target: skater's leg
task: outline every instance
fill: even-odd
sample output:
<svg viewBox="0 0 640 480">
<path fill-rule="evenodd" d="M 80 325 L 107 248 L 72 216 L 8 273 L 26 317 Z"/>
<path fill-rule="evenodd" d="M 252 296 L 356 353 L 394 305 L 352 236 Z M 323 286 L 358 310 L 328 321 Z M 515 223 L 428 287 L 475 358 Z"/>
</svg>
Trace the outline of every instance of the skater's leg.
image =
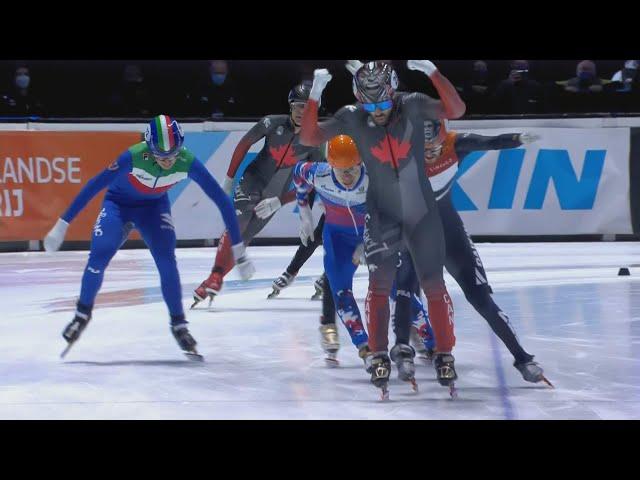
<svg viewBox="0 0 640 480">
<path fill-rule="evenodd" d="M 435 338 L 437 353 L 450 353 L 455 345 L 453 304 L 446 289 L 443 276 L 443 269 L 445 258 L 445 250 L 444 235 L 441 221 L 437 210 L 430 210 L 417 224 L 410 227 L 405 226 L 405 243 L 412 258 L 419 281 L 427 299 L 429 315 Z"/>
<path fill-rule="evenodd" d="M 181 283 L 175 254 L 176 242 L 176 237 L 168 199 L 164 199 L 152 207 L 137 210 L 134 222 L 148 247 L 157 267 L 160 277 L 162 294 L 170 315 L 172 325 L 186 323 L 182 301 Z"/>
<path fill-rule="evenodd" d="M 224 277 L 234 267 L 235 263 L 231 248 L 232 247 L 230 237 L 226 230 L 221 237 L 217 249 L 215 261 L 210 274 L 208 278 L 203 281 L 199 287 L 195 289 L 193 297 L 195 301 L 192 308 L 199 302 L 203 300 L 208 296 L 211 299 L 221 291 Z M 236 195 L 234 203 L 235 212 L 239 212 L 237 218 L 243 242 L 248 245 L 253 238 L 268 222 L 271 217 L 263 220 L 258 218 L 254 212 L 254 208 L 261 199 L 261 195 L 259 191 L 253 191 L 246 194 L 241 189 L 236 189 Z"/>
<path fill-rule="evenodd" d="M 176 239 L 168 198 L 166 197 L 153 207 L 137 209 L 135 223 L 149 249 L 157 267 L 160 277 L 162 294 L 170 315 L 171 332 L 182 350 L 193 360 L 203 360 L 202 356 L 197 353 L 196 349 L 197 343 L 188 330 L 182 302 L 182 295 L 181 286 L 175 253 Z"/>
<path fill-rule="evenodd" d="M 383 217 L 372 208 L 366 218 L 366 224 L 364 236 L 365 256 L 369 273 L 369 283 L 365 307 L 367 323 L 367 330 L 369 334 L 369 346 L 374 355 L 386 354 L 388 349 L 389 303 L 389 297 L 396 272 L 398 260 L 398 253 L 402 246 L 401 227 L 397 222 Z"/>
<path fill-rule="evenodd" d="M 464 227 L 462 220 L 447 195 L 439 204 L 444 229 L 447 248 L 447 252 L 445 265 L 448 271 L 454 278 L 463 291 L 467 300 L 474 308 L 487 322 L 495 333 L 509 350 L 517 363 L 525 363 L 530 361 L 534 358 L 522 348 L 510 323 L 506 314 L 497 306 L 492 297 L 492 290 L 488 283 L 486 273 L 481 260 L 474 245 Z"/>
<path fill-rule="evenodd" d="M 291 262 L 285 271 L 290 275 L 295 276 L 302 267 L 313 254 L 318 247 L 322 244 L 322 234 L 324 226 L 325 215 L 323 213 L 314 232 L 314 242 L 308 242 L 307 247 L 301 244 L 297 250 Z"/>
<path fill-rule="evenodd" d="M 122 243 L 125 222 L 123 218 L 127 211 L 122 211 L 120 206 L 110 200 L 105 200 L 93 229 L 90 254 L 82 279 L 82 283 L 80 295 L 79 304 L 90 310 L 93 306 L 98 292 L 102 284 L 106 268 Z"/>
<path fill-rule="evenodd" d="M 322 309 L 321 324 L 335 324 L 336 320 L 336 315 L 333 291 L 331 287 L 328 279 L 325 272 L 323 275 L 323 286 Z"/>
<path fill-rule="evenodd" d="M 90 320 L 96 296 L 102 284 L 105 270 L 121 244 L 125 233 L 123 229 L 127 212 L 114 202 L 105 199 L 93 229 L 90 255 L 82 279 L 80 297 L 77 303 L 75 315 L 73 319 L 65 328 L 62 335 L 69 344 L 62 356 L 66 354 L 73 343 L 78 339 Z"/>
<path fill-rule="evenodd" d="M 368 343 L 368 338 L 363 324 L 358 306 L 352 291 L 353 276 L 357 268 L 352 261 L 352 256 L 360 239 L 334 230 L 329 226 L 325 226 L 323 240 L 325 247 L 324 265 L 326 274 L 330 284 L 337 313 L 350 335 L 352 342 L 359 350 Z"/>
<path fill-rule="evenodd" d="M 413 295 L 419 288 L 418 280 L 414 270 L 411 258 L 407 251 L 403 250 L 399 255 L 398 266 L 395 282 L 396 286 L 395 307 L 395 312 L 393 316 L 393 327 L 396 338 L 396 343 L 409 345 L 413 310 Z"/>
</svg>

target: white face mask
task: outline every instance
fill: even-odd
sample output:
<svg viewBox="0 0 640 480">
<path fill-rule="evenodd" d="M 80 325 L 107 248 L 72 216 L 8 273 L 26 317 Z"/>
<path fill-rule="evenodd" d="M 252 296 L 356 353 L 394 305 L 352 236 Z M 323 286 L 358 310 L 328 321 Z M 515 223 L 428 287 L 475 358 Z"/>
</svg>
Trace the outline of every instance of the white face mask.
<svg viewBox="0 0 640 480">
<path fill-rule="evenodd" d="M 30 79 L 29 75 L 25 74 L 21 74 L 17 76 L 16 75 L 15 82 L 17 87 L 23 89 L 28 88 L 28 87 L 30 83 Z"/>
</svg>

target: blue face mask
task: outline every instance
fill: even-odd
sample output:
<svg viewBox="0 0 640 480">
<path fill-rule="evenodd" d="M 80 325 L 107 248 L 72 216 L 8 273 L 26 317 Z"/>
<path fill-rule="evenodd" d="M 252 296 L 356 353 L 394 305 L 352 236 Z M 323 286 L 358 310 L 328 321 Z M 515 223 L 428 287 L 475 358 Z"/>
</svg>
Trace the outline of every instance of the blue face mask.
<svg viewBox="0 0 640 480">
<path fill-rule="evenodd" d="M 578 74 L 578 78 L 581 80 L 590 80 L 594 77 L 592 73 L 588 71 L 583 71 Z"/>
<path fill-rule="evenodd" d="M 30 82 L 30 78 L 29 76 L 25 74 L 21 74 L 21 75 L 16 76 L 15 80 L 16 84 L 17 87 L 21 89 L 25 89 L 29 86 Z"/>
<path fill-rule="evenodd" d="M 222 85 L 226 79 L 227 75 L 228 74 L 217 74 L 215 73 L 210 75 L 213 83 L 218 86 Z"/>
</svg>

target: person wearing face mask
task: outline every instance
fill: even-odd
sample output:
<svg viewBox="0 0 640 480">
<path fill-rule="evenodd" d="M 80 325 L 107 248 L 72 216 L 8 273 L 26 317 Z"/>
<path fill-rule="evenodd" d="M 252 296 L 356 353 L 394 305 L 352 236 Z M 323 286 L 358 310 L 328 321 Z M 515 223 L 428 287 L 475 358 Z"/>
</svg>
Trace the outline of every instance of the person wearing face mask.
<svg viewBox="0 0 640 480">
<path fill-rule="evenodd" d="M 566 92 L 575 93 L 598 93 L 603 91 L 603 81 L 597 77 L 597 72 L 595 63 L 589 60 L 584 60 L 577 64 L 576 73 L 576 77 L 572 78 L 566 82 L 564 89 Z"/>
<path fill-rule="evenodd" d="M 111 96 L 111 106 L 113 114 L 117 115 L 132 116 L 146 116 L 151 113 L 152 101 L 150 92 L 145 81 L 144 75 L 140 66 L 135 64 L 130 64 L 125 66 L 123 72 L 122 81 L 119 87 Z"/>
<path fill-rule="evenodd" d="M 540 113 L 544 111 L 542 86 L 538 82 L 531 78 L 529 71 L 529 62 L 526 60 L 513 60 L 510 65 L 510 72 L 508 78 L 502 81 L 497 87 L 492 97 L 492 101 L 496 104 L 496 113 L 505 114 L 515 114 Z"/>
<path fill-rule="evenodd" d="M 202 163 L 183 145 L 184 135 L 179 123 L 165 114 L 154 118 L 148 125 L 143 142 L 134 145 L 119 156 L 113 163 L 87 183 L 44 239 L 44 246 L 47 252 L 57 251 L 62 244 L 69 224 L 100 191 L 107 188 L 101 210 L 93 229 L 90 254 L 82 279 L 81 291 L 74 318 L 63 331 L 63 337 L 68 343 L 63 356 L 78 339 L 91 319 L 95 299 L 102 283 L 105 270 L 128 234 L 132 225 L 138 229 L 151 252 L 160 276 L 162 294 L 169 311 L 171 331 L 179 346 L 190 359 L 202 360 L 196 349 L 196 342 L 188 331 L 182 303 L 181 285 L 175 256 L 176 238 L 167 191 L 186 178 L 194 180 L 217 206 L 221 212 L 232 243 L 233 260 L 243 280 L 249 279 L 255 270 L 245 251 L 234 210 L 228 197 Z"/>
<path fill-rule="evenodd" d="M 12 115 L 31 115 L 44 113 L 44 108 L 40 100 L 33 95 L 31 85 L 31 76 L 28 67 L 18 67 L 15 72 L 13 84 L 10 92 L 2 96 L 3 109 L 5 114 Z"/>
<path fill-rule="evenodd" d="M 191 103 L 193 108 L 199 114 L 214 118 L 237 116 L 239 112 L 240 102 L 235 84 L 229 74 L 229 65 L 227 61 L 223 60 L 213 60 L 209 62 L 208 77 L 201 88 L 199 93 L 191 94 L 187 94 L 187 101 Z"/>
<path fill-rule="evenodd" d="M 234 204 L 238 217 L 242 238 L 247 245 L 267 224 L 281 205 L 279 198 L 291 189 L 293 169 L 297 162 L 306 160 L 317 162 L 324 160 L 321 148 L 304 146 L 300 143 L 299 136 L 303 112 L 309 96 L 310 88 L 308 84 L 298 84 L 289 92 L 288 101 L 290 111 L 289 115 L 267 115 L 254 125 L 240 140 L 233 153 L 222 188 L 229 195 L 234 190 Z M 229 244 L 228 232 L 224 232 L 219 242 L 213 267 L 210 274 L 193 293 L 194 302 L 192 308 L 209 297 L 210 301 L 221 292 L 224 278 L 233 266 Z M 264 139 L 264 146 L 245 170 L 235 189 L 233 188 L 236 174 L 250 147 Z M 308 255 L 314 252 L 312 248 Z"/>
<path fill-rule="evenodd" d="M 473 61 L 472 71 L 468 79 L 464 82 L 463 86 L 458 88 L 464 101 L 467 106 L 467 111 L 472 114 L 485 113 L 491 113 L 491 105 L 490 98 L 492 93 L 492 89 L 489 83 L 489 73 L 487 63 L 481 60 Z"/>
<path fill-rule="evenodd" d="M 615 91 L 624 93 L 632 91 L 634 82 L 635 84 L 638 80 L 638 72 L 640 61 L 636 60 L 627 60 L 624 64 L 623 68 L 615 73 L 611 79 L 612 82 L 617 82 L 621 85 Z"/>
</svg>

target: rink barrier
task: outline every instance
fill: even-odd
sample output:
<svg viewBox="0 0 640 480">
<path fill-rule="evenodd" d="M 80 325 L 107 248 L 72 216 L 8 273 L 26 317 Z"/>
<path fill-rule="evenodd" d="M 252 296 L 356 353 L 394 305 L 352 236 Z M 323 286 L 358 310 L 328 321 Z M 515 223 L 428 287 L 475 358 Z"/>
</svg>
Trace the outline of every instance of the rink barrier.
<svg viewBox="0 0 640 480">
<path fill-rule="evenodd" d="M 633 240 L 640 234 L 640 196 L 637 191 L 640 178 L 640 117 L 600 117 L 596 118 L 530 118 L 450 121 L 450 129 L 490 134 L 541 130 L 542 141 L 552 144 L 535 147 L 536 152 L 523 151 L 489 152 L 476 157 L 471 168 L 464 169 L 452 193 L 470 234 L 475 241 L 552 241 Z M 126 147 L 140 140 L 147 123 L 69 123 L 27 122 L 0 125 L 0 162 L 6 162 L 5 157 L 42 157 L 51 161 L 57 158 L 81 158 L 82 172 L 80 184 L 76 177 L 39 183 L 40 178 L 25 188 L 15 188 L 11 181 L 0 183 L 0 251 L 35 249 L 41 247 L 41 239 L 83 184 L 108 164 Z M 222 220 L 215 207 L 193 182 L 187 181 L 170 192 L 179 246 L 214 246 L 223 229 Z M 254 122 L 199 122 L 183 122 L 187 144 L 220 182 L 223 178 L 234 146 Z M 565 192 L 558 197 L 555 186 L 565 173 L 552 171 L 541 174 L 542 195 L 522 179 L 541 163 L 548 166 L 555 163 L 546 151 L 540 156 L 540 150 L 558 149 L 558 145 L 568 152 L 557 157 L 574 170 L 569 173 L 570 187 L 584 190 L 586 196 L 573 198 Z M 297 244 L 297 216 L 295 205 L 284 206 L 255 240 L 256 244 Z M 101 200 L 101 193 L 70 227 L 64 248 L 86 248 Z M 508 189 L 495 188 L 492 178 L 497 164 L 521 165 L 521 171 L 507 179 Z M 596 190 L 581 176 L 586 161 L 599 176 Z M 545 217 L 549 208 L 555 216 L 562 214 L 557 204 L 563 200 L 570 211 L 566 218 Z M 260 143 L 251 148 L 241 167 L 238 177 L 261 147 Z M 543 231 L 536 231 L 535 221 L 519 218 L 541 214 Z M 135 235 L 124 247 L 136 248 L 144 245 Z M 21 213 L 20 208 L 30 210 L 28 218 L 14 218 L 6 213 Z M 458 205 L 461 191 L 472 201 L 474 209 L 468 204 Z M 603 145 L 584 146 L 595 136 L 602 136 Z M 524 213 L 511 212 L 517 204 L 530 210 Z M 578 138 L 570 145 L 561 145 L 570 135 Z M 478 199 L 488 200 L 485 210 L 478 208 Z M 22 189 L 22 208 L 17 203 L 17 190 Z M 18 149 L 12 137 L 23 137 Z M 0 163 L 0 181 L 7 179 Z M 628 145 L 616 139 L 628 138 Z M 76 174 L 77 161 L 70 168 Z M 64 156 L 63 147 L 72 152 Z M 484 191 L 478 190 L 476 186 L 486 187 Z M 481 171 L 492 169 L 488 175 Z M 616 166 L 608 172 L 608 165 Z M 598 188 L 603 184 L 610 188 Z"/>
</svg>

